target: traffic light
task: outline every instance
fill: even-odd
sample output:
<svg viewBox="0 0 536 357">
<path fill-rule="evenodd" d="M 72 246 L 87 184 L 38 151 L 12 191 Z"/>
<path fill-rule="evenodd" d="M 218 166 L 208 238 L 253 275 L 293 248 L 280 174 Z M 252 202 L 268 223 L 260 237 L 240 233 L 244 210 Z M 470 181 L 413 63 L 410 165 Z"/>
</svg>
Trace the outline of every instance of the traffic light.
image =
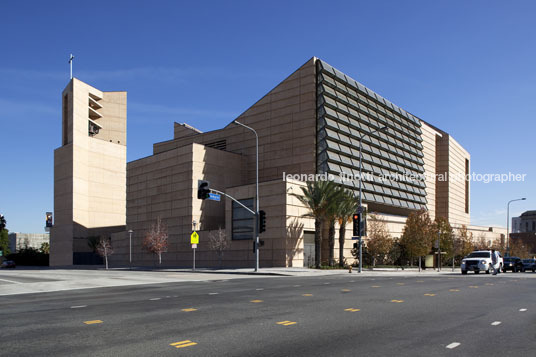
<svg viewBox="0 0 536 357">
<path fill-rule="evenodd" d="M 353 217 L 353 236 L 360 236 L 359 231 L 360 226 L 361 214 L 359 213 L 354 213 L 352 219 Z"/>
<path fill-rule="evenodd" d="M 265 211 L 261 210 L 260 209 L 258 217 L 259 221 L 258 223 L 259 231 L 260 234 L 266 230 L 266 215 Z"/>
<path fill-rule="evenodd" d="M 360 216 L 359 236 L 362 237 L 367 236 L 366 223 L 366 214 L 363 214 L 363 212 Z"/>
<path fill-rule="evenodd" d="M 46 227 L 51 227 L 53 226 L 52 221 L 52 212 L 46 212 Z"/>
<path fill-rule="evenodd" d="M 197 198 L 200 199 L 204 200 L 208 198 L 210 193 L 209 182 L 207 181 L 202 180 L 198 180 L 198 187 Z"/>
<path fill-rule="evenodd" d="M 259 246 L 258 244 L 259 249 L 264 246 L 265 243 L 264 240 L 259 240 Z M 256 253 L 256 242 L 257 241 L 253 240 L 253 253 Z"/>
</svg>

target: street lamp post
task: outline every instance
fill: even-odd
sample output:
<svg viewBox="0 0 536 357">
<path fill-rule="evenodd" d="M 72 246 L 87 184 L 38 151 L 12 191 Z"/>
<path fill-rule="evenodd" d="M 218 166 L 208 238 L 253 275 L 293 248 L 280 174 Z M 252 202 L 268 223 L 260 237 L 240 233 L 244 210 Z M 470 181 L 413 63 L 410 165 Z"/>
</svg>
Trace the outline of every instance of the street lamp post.
<svg viewBox="0 0 536 357">
<path fill-rule="evenodd" d="M 511 202 L 518 201 L 526 200 L 526 198 L 522 198 L 518 199 L 510 200 L 507 204 L 507 253 L 509 257 L 510 255 L 510 248 L 509 243 L 510 239 L 509 234 L 509 207 Z"/>
<path fill-rule="evenodd" d="M 365 136 L 373 134 L 377 132 L 386 132 L 388 129 L 387 125 L 381 128 L 373 131 L 369 133 L 364 133 L 360 136 L 359 141 L 359 208 L 358 208 L 361 214 L 360 216 L 361 218 L 363 213 L 362 202 L 362 140 Z M 362 271 L 362 247 L 361 226 L 361 222 L 359 222 L 359 267 L 358 272 L 361 273 Z"/>
<path fill-rule="evenodd" d="M 131 270 L 132 268 L 132 236 L 133 230 L 130 229 L 128 232 L 129 234 L 129 264 Z"/>
<path fill-rule="evenodd" d="M 241 123 L 235 120 L 234 119 L 234 123 L 243 127 L 251 131 L 255 134 L 256 142 L 256 198 L 255 213 L 256 211 L 255 218 L 255 227 L 256 227 L 255 231 L 256 235 L 255 242 L 255 256 L 256 261 L 255 266 L 255 273 L 259 270 L 259 214 L 259 162 L 258 139 L 258 135 L 256 131 L 252 128 Z"/>
</svg>

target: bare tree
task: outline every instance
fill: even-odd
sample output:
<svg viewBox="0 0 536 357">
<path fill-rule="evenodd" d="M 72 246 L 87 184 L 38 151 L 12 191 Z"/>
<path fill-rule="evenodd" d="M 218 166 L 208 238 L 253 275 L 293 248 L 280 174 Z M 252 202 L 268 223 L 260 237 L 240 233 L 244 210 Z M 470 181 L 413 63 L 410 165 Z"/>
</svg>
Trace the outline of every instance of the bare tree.
<svg viewBox="0 0 536 357">
<path fill-rule="evenodd" d="M 385 257 L 391 250 L 393 243 L 393 241 L 387 229 L 387 223 L 383 218 L 376 214 L 370 214 L 369 219 L 368 235 L 369 239 L 367 243 L 367 248 L 373 259 L 373 266 L 375 266 L 377 257 L 381 258 L 382 261 Z"/>
<path fill-rule="evenodd" d="M 145 235 L 143 243 L 143 247 L 148 251 L 152 253 L 157 255 L 159 260 L 160 265 L 162 261 L 161 257 L 162 253 L 167 251 L 168 243 L 168 235 L 167 226 L 162 221 L 159 216 L 156 220 L 155 224 L 152 225 L 150 230 Z"/>
<path fill-rule="evenodd" d="M 520 239 L 511 239 L 510 244 L 510 255 L 519 257 L 523 259 L 531 257 L 530 256 L 530 250 L 528 246 Z"/>
<path fill-rule="evenodd" d="M 474 248 L 477 250 L 486 250 L 490 248 L 490 242 L 486 240 L 486 237 L 484 233 L 482 232 L 480 232 L 476 240 Z"/>
<path fill-rule="evenodd" d="M 211 231 L 209 234 L 209 243 L 210 249 L 215 251 L 218 257 L 219 265 L 221 268 L 224 251 L 230 246 L 230 242 L 227 238 L 225 230 L 220 227 L 217 231 Z"/>
<path fill-rule="evenodd" d="M 496 250 L 504 254 L 506 253 L 506 243 L 505 238 L 502 234 L 501 237 L 498 239 L 496 239 L 492 242 L 491 247 L 491 248 Z"/>
<path fill-rule="evenodd" d="M 103 237 L 101 237 L 99 242 L 97 245 L 96 250 L 99 255 L 105 259 L 106 270 L 107 268 L 108 270 L 108 256 L 109 256 L 114 253 L 113 252 L 113 248 L 111 244 L 111 239 Z"/>
<path fill-rule="evenodd" d="M 473 233 L 468 230 L 466 225 L 462 225 L 461 227 L 457 229 L 457 233 L 453 235 L 453 267 L 456 260 L 459 262 L 467 255 L 473 250 Z"/>
<path fill-rule="evenodd" d="M 458 230 L 458 237 L 455 244 L 455 254 L 460 255 L 458 256 L 464 257 L 470 253 L 473 249 L 473 233 L 468 230 L 466 225 L 462 225 Z"/>
</svg>

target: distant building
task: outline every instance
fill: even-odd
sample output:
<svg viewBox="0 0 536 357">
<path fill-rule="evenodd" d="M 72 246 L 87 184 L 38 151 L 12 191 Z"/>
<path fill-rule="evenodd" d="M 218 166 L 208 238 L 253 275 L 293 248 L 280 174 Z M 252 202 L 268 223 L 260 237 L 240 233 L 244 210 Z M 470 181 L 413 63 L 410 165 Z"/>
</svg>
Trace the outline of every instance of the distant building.
<svg viewBox="0 0 536 357">
<path fill-rule="evenodd" d="M 530 210 L 532 211 L 527 211 L 523 213 L 518 217 L 512 217 L 512 228 L 511 233 L 532 233 L 536 232 L 536 210 Z"/>
<path fill-rule="evenodd" d="M 29 248 L 40 249 L 42 244 L 50 242 L 50 235 L 47 233 L 24 233 L 14 232 L 8 234 L 9 244 L 10 249 L 11 253 L 17 253 L 20 249 Z"/>
</svg>

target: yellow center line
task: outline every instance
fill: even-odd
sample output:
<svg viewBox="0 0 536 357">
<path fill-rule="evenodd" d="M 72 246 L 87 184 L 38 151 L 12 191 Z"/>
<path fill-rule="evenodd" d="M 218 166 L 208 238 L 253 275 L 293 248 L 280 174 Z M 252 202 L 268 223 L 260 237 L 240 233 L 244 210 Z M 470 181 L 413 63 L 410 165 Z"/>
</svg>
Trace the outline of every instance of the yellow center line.
<svg viewBox="0 0 536 357">
<path fill-rule="evenodd" d="M 84 321 L 84 324 L 90 325 L 91 324 L 96 324 L 103 323 L 103 321 L 101 320 L 91 320 L 89 321 Z"/>
<path fill-rule="evenodd" d="M 286 320 L 286 321 L 277 322 L 277 324 L 283 325 L 284 326 L 288 326 L 293 325 L 298 323 L 296 322 L 294 322 Z"/>
<path fill-rule="evenodd" d="M 424 296 L 434 296 L 437 294 L 431 293 L 425 293 Z"/>
<path fill-rule="evenodd" d="M 492 283 L 486 283 L 485 285 L 491 286 L 495 285 Z"/>
<path fill-rule="evenodd" d="M 350 308 L 348 308 L 343 311 L 355 312 L 360 311 L 360 309 Z"/>
<path fill-rule="evenodd" d="M 453 292 L 457 292 L 461 290 L 457 289 L 449 289 L 449 291 Z"/>
<path fill-rule="evenodd" d="M 185 341 L 174 342 L 176 343 L 171 343 L 170 346 L 173 346 L 177 348 L 182 348 L 191 346 L 196 345 L 197 345 L 197 343 L 190 340 L 183 340 Z"/>
<path fill-rule="evenodd" d="M 186 308 L 184 309 L 180 310 L 186 312 L 197 311 L 197 309 L 195 308 Z"/>
<path fill-rule="evenodd" d="M 313 294 L 312 294 L 306 293 L 308 294 L 304 294 L 301 296 L 313 296 Z"/>
<path fill-rule="evenodd" d="M 398 300 L 395 299 L 391 300 L 391 302 L 396 303 L 401 303 L 405 301 L 403 300 Z"/>
<path fill-rule="evenodd" d="M 376 285 L 374 285 L 370 287 L 374 288 L 378 288 L 381 286 Z"/>
<path fill-rule="evenodd" d="M 249 302 L 254 303 L 260 303 L 264 301 L 262 300 L 252 300 Z"/>
<path fill-rule="evenodd" d="M 352 290 L 348 289 L 343 289 L 340 291 L 345 292 L 349 292 Z"/>
<path fill-rule="evenodd" d="M 478 288 L 478 286 L 469 286 L 469 288 Z"/>
<path fill-rule="evenodd" d="M 406 284 L 404 283 L 397 283 L 397 285 L 401 285 L 401 286 Z"/>
</svg>

